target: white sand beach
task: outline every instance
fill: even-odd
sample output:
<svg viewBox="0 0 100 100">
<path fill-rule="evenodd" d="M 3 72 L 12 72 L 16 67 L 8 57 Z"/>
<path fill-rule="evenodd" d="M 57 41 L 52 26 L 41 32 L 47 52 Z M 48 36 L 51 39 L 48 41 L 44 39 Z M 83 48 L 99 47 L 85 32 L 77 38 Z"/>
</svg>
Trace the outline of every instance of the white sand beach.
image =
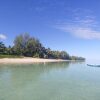
<svg viewBox="0 0 100 100">
<path fill-rule="evenodd" d="M 12 63 L 10 64 L 16 63 L 20 63 L 18 64 L 22 63 L 24 64 L 27 63 L 25 64 L 30 63 L 39 63 L 52 62 L 62 62 L 69 61 L 69 60 L 55 59 L 49 59 L 35 58 L 26 57 L 24 58 L 6 58 L 0 59 L 0 63 L 7 64 Z"/>
</svg>

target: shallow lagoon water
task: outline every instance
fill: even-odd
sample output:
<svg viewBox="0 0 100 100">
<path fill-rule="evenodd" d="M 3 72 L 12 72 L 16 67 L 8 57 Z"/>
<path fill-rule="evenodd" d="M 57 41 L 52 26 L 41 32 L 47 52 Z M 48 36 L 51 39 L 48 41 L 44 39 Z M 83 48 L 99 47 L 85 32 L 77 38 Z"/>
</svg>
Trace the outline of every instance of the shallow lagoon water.
<svg viewBox="0 0 100 100">
<path fill-rule="evenodd" d="M 0 65 L 0 100 L 100 100 L 100 68 L 92 67 L 87 66 L 85 62 L 66 62 L 60 63 L 62 62 L 58 63 L 49 63 L 31 64 L 4 64 Z"/>
</svg>

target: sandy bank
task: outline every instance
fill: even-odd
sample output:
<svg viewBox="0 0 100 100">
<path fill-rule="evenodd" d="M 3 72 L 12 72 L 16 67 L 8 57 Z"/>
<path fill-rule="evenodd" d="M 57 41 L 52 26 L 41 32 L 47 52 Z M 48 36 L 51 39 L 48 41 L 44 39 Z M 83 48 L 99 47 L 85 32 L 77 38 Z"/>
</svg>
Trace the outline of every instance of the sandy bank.
<svg viewBox="0 0 100 100">
<path fill-rule="evenodd" d="M 0 63 L 5 63 L 3 64 L 9 63 L 7 64 L 12 63 L 27 63 L 25 64 L 30 63 L 40 63 L 44 62 L 42 63 L 49 62 L 64 62 L 69 60 L 54 59 L 48 59 L 34 58 L 2 58 L 4 59 L 0 59 Z"/>
</svg>

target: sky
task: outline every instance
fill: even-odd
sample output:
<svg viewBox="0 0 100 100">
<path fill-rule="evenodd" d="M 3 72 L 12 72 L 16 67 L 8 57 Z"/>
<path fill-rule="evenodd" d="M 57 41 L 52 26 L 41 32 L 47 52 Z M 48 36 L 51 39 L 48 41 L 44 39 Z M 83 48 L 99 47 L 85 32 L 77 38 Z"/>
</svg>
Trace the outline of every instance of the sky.
<svg viewBox="0 0 100 100">
<path fill-rule="evenodd" d="M 63 50 L 67 51 L 70 55 L 82 56 L 86 58 L 87 59 L 99 59 L 100 61 L 100 57 L 99 53 L 100 49 L 99 43 L 100 45 L 100 0 L 0 0 L 0 41 L 3 41 L 7 46 L 9 45 L 13 45 L 14 38 L 18 35 L 26 32 L 35 37 L 39 39 L 45 47 L 49 47 L 54 50 Z"/>
</svg>

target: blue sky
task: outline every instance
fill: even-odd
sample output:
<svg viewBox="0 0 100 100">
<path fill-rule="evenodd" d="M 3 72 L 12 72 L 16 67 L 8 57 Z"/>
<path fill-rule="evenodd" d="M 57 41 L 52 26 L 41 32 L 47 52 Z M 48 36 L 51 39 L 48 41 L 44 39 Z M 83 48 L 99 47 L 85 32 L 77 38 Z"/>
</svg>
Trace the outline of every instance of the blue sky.
<svg viewBox="0 0 100 100">
<path fill-rule="evenodd" d="M 100 45 L 100 0 L 0 0 L 0 40 L 2 41 L 7 45 L 12 45 L 14 39 L 16 35 L 26 32 L 30 33 L 30 35 L 35 37 L 39 39 L 45 45 L 43 46 L 49 47 L 54 50 L 65 50 L 71 55 L 76 55 L 85 57 L 88 59 L 100 59 L 99 53 L 100 49 L 99 43 Z"/>
</svg>

